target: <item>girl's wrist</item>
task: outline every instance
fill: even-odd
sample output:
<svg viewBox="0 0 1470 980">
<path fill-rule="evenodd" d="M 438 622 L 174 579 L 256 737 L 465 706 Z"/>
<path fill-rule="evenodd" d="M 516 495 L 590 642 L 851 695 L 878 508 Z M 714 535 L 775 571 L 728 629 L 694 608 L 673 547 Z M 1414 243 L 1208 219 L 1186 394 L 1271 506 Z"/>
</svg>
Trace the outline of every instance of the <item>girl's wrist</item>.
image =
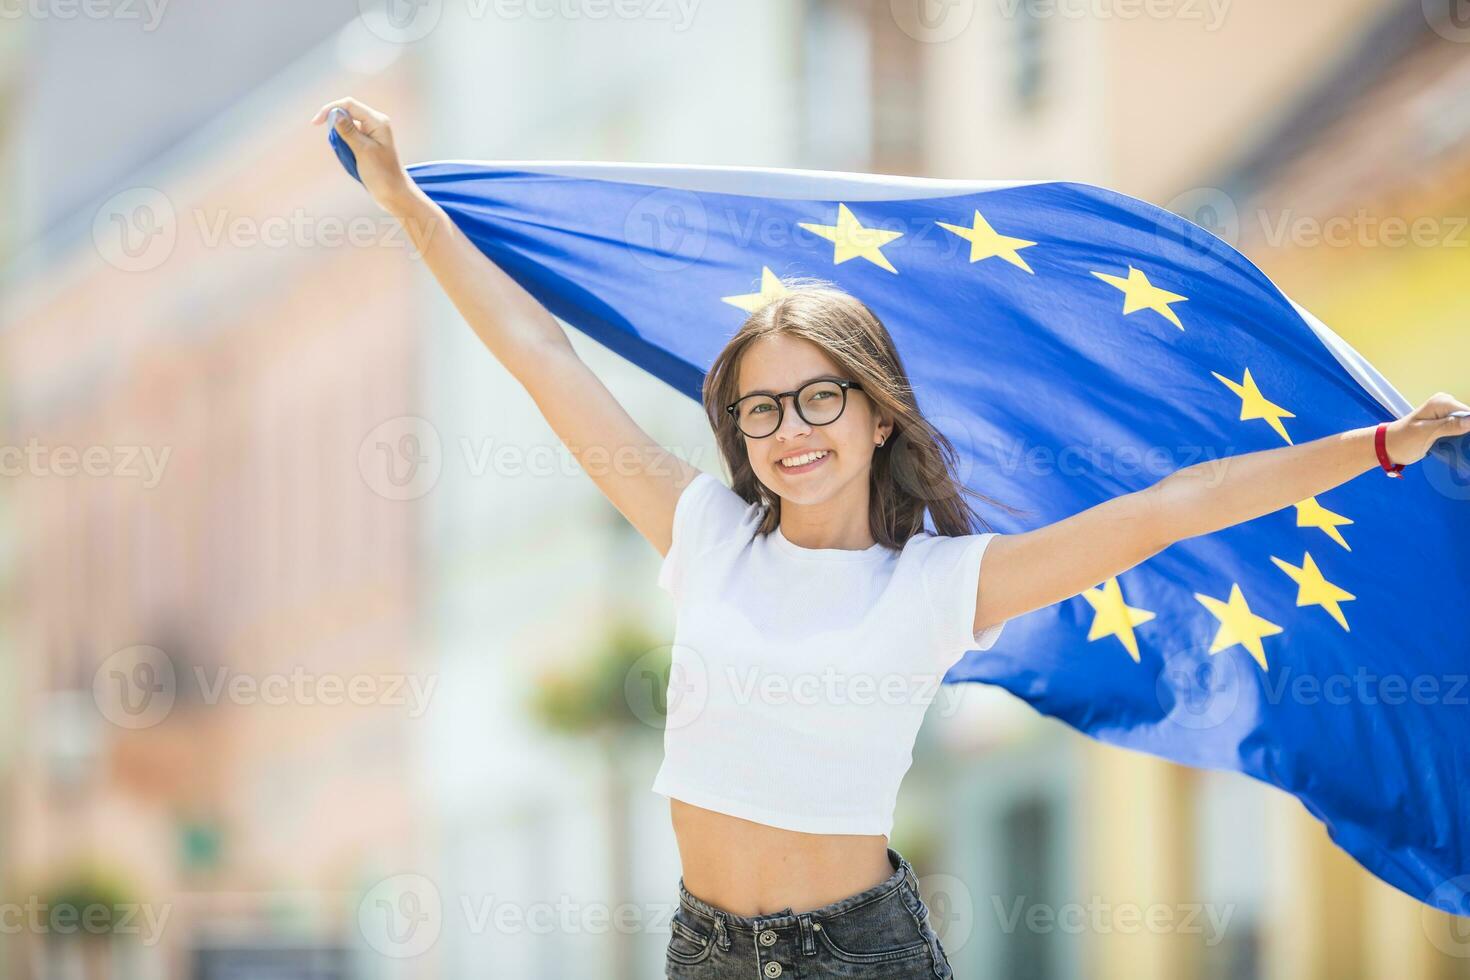
<svg viewBox="0 0 1470 980">
<path fill-rule="evenodd" d="M 1411 461 L 1410 456 L 1402 447 L 1404 433 L 1400 422 L 1377 424 L 1371 427 L 1375 465 L 1389 475 L 1399 475 Z"/>
<path fill-rule="evenodd" d="M 379 204 L 393 217 L 401 219 L 411 216 L 429 200 L 416 183 L 407 177 L 401 186 L 385 194 Z"/>
<path fill-rule="evenodd" d="M 1411 466 L 1425 459 L 1433 439 L 1426 436 L 1426 423 L 1417 419 L 1413 416 L 1406 416 L 1386 423 L 1384 445 L 1386 453 L 1392 465 Z M 1374 426 L 1375 434 L 1378 426 Z"/>
</svg>

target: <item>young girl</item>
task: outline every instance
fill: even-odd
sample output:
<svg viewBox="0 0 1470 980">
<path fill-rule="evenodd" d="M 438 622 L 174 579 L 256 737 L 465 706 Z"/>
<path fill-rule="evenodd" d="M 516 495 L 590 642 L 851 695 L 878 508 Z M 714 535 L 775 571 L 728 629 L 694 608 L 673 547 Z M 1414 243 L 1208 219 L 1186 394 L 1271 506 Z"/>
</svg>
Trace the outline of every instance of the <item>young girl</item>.
<svg viewBox="0 0 1470 980">
<path fill-rule="evenodd" d="M 669 978 L 949 978 L 951 969 L 907 860 L 888 845 L 894 802 L 922 717 L 944 672 L 968 651 L 989 649 L 1008 620 L 1078 595 L 1181 541 L 1271 513 L 1381 466 L 1374 425 L 1310 442 L 1181 469 L 1158 483 L 1023 534 L 981 533 L 951 469 L 954 449 L 922 416 L 888 332 L 862 303 L 830 286 L 799 288 L 753 313 L 717 357 L 704 383 L 703 403 L 732 481 L 729 487 L 654 444 L 578 357 L 554 317 L 471 243 L 400 167 L 387 116 L 347 97 L 321 107 L 314 124 L 340 106 L 336 129 L 355 153 L 361 181 L 377 203 L 403 223 L 438 281 L 488 348 L 526 388 L 556 433 L 579 459 L 591 448 L 642 466 L 589 467 L 589 477 L 664 557 L 657 581 L 676 598 L 678 610 L 664 759 L 653 788 L 669 798 L 682 869 L 666 958 Z M 1420 461 L 1436 439 L 1470 432 L 1465 404 L 1441 393 L 1409 417 L 1385 424 L 1385 452 L 1398 465 Z M 924 530 L 926 510 L 938 534 Z"/>
</svg>

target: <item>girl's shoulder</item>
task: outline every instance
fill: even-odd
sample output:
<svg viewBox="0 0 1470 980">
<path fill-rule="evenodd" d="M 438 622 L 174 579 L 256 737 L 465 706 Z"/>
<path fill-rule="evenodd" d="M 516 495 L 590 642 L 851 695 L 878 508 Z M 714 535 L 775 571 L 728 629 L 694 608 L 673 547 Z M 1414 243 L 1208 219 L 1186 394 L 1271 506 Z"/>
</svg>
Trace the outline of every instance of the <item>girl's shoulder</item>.
<svg viewBox="0 0 1470 980">
<path fill-rule="evenodd" d="M 762 521 L 764 505 L 747 501 L 709 471 L 701 471 L 683 488 L 675 508 L 671 545 L 662 563 L 658 579 L 659 586 L 675 596 L 679 595 L 687 567 L 720 543 L 735 540 L 748 540 Z"/>
<path fill-rule="evenodd" d="M 679 500 L 675 515 L 676 534 L 682 510 L 689 541 L 714 543 L 723 540 L 748 528 L 752 531 L 761 523 L 766 508 L 764 504 L 747 501 L 715 475 L 707 471 L 701 471 L 685 488 Z"/>
<path fill-rule="evenodd" d="M 981 567 L 988 545 L 1000 535 L 994 531 L 958 535 L 938 535 L 923 530 L 905 541 L 900 561 L 907 566 L 923 594 L 933 633 L 933 639 L 946 666 L 969 650 L 986 650 L 995 644 L 1001 633 L 1000 624 L 976 633 L 974 627 Z"/>
</svg>

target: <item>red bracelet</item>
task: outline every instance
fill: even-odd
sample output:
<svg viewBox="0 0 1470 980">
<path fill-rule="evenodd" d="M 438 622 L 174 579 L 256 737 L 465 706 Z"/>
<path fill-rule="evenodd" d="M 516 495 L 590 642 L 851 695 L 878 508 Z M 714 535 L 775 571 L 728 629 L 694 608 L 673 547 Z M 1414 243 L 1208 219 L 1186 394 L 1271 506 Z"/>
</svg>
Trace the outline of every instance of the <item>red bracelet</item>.
<svg viewBox="0 0 1470 980">
<path fill-rule="evenodd" d="M 1393 464 L 1387 452 L 1386 445 L 1386 436 L 1389 423 L 1381 423 L 1377 428 L 1375 436 L 1375 445 L 1378 458 L 1382 468 L 1389 477 L 1402 478 L 1402 473 L 1405 468 L 1403 464 Z"/>
</svg>

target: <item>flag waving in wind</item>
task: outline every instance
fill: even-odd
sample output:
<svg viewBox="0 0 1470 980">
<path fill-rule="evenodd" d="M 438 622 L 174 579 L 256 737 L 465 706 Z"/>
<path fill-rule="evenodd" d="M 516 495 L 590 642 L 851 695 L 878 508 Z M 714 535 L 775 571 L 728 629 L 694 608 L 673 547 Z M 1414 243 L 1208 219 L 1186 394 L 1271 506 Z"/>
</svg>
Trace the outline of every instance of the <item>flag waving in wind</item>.
<svg viewBox="0 0 1470 980">
<path fill-rule="evenodd" d="M 1150 485 L 1182 467 L 1327 436 L 1407 415 L 1413 409 L 1376 370 L 1228 244 L 1168 211 L 1116 192 L 1077 182 L 975 182 L 759 168 L 440 161 L 405 168 L 476 246 L 559 318 L 698 401 L 705 370 L 750 311 L 782 292 L 781 278 L 812 275 L 831 281 L 869 306 L 892 334 L 925 415 L 957 448 L 966 485 L 1022 511 L 983 515 L 999 532 L 1020 533 Z M 1399 480 L 1375 471 L 1254 521 L 1176 543 L 1143 563 L 1072 598 L 1014 620 L 993 650 L 966 654 L 944 681 L 993 683 L 1095 738 L 1195 766 L 1239 771 L 1293 793 L 1351 855 L 1379 877 L 1434 907 L 1470 915 L 1470 633 L 1464 611 L 1470 582 L 1470 460 L 1463 439 L 1445 440 Z M 330 130 L 340 161 L 357 178 L 352 151 Z"/>
</svg>

